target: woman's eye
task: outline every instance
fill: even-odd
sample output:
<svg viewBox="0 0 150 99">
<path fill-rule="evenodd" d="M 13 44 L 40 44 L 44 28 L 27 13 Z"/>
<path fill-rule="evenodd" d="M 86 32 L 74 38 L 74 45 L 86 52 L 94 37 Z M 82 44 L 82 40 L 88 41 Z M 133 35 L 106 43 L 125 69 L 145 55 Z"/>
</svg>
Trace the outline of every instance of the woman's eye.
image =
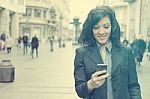
<svg viewBox="0 0 150 99">
<path fill-rule="evenodd" d="M 100 26 L 96 25 L 93 27 L 95 30 L 99 29 L 99 27 Z"/>
<path fill-rule="evenodd" d="M 109 26 L 107 27 L 108 26 L 105 27 L 106 29 L 109 28 Z"/>
<path fill-rule="evenodd" d="M 104 24 L 104 28 L 108 29 L 110 27 L 107 25 L 105 26 Z"/>
</svg>

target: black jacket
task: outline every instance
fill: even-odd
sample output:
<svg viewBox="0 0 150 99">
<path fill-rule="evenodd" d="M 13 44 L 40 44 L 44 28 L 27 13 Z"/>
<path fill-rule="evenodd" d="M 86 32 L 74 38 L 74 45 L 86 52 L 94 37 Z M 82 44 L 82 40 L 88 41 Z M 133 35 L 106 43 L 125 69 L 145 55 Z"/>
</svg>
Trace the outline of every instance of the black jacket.
<svg viewBox="0 0 150 99">
<path fill-rule="evenodd" d="M 112 75 L 111 75 L 113 95 L 115 97 L 112 99 L 142 99 L 141 96 L 140 86 L 139 85 L 137 76 L 136 67 L 132 53 L 130 49 L 122 47 L 123 48 L 112 48 Z M 87 82 L 91 77 L 92 74 L 96 71 L 96 67 L 98 63 L 101 63 L 101 56 L 99 53 L 98 47 L 96 46 L 89 47 L 87 46 L 88 47 L 83 47 L 76 49 L 76 53 L 74 63 L 74 71 L 75 85 L 76 91 L 79 97 L 86 99 L 107 99 L 107 88 L 106 82 L 101 86 L 99 88 L 95 89 L 90 93 L 88 91 L 87 86 Z"/>
<path fill-rule="evenodd" d="M 39 41 L 37 37 L 33 37 L 31 43 L 31 47 L 34 48 L 38 48 L 39 44 Z"/>
</svg>

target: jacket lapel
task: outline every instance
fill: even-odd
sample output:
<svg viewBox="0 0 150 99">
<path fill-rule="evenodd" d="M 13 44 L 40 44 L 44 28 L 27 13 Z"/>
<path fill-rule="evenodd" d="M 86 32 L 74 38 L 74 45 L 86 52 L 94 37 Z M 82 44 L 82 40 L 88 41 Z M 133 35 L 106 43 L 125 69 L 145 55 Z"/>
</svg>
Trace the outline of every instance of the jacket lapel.
<svg viewBox="0 0 150 99">
<path fill-rule="evenodd" d="M 120 63 L 122 59 L 123 55 L 122 49 L 120 48 L 112 48 L 112 73 L 116 70 Z"/>
<path fill-rule="evenodd" d="M 103 63 L 99 50 L 98 46 L 94 46 L 89 48 L 89 51 L 88 55 L 91 60 L 96 64 L 98 64 Z"/>
<path fill-rule="evenodd" d="M 112 73 L 115 71 L 121 62 L 123 55 L 122 48 L 114 48 L 113 46 L 112 51 Z M 93 47 L 89 47 L 89 50 L 88 55 L 91 60 L 96 64 L 98 64 L 103 63 L 102 58 L 99 51 L 98 46 L 91 46 Z"/>
</svg>

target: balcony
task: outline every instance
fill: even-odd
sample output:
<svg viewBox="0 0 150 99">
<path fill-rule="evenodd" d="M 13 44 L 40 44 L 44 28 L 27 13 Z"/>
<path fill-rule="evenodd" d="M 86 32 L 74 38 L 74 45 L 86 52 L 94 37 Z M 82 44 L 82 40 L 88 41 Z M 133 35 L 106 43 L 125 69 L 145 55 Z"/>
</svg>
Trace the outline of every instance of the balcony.
<svg viewBox="0 0 150 99">
<path fill-rule="evenodd" d="M 124 0 L 124 2 L 132 3 L 136 1 L 137 0 Z"/>
</svg>

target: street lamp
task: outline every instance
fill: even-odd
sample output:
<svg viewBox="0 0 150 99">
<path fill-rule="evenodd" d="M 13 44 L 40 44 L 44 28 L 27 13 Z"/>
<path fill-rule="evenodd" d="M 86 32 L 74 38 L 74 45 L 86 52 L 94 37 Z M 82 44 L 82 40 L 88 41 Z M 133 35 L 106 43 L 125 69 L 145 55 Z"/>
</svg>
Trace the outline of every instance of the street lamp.
<svg viewBox="0 0 150 99">
<path fill-rule="evenodd" d="M 63 47 L 62 46 L 62 24 L 63 16 L 61 14 L 59 18 L 60 19 L 60 23 L 59 27 L 60 25 L 59 29 L 59 33 L 58 38 L 59 48 Z M 64 44 L 64 43 L 63 42 L 63 44 Z"/>
<path fill-rule="evenodd" d="M 78 44 L 79 32 L 79 27 L 81 23 L 80 21 L 79 23 L 79 18 L 78 17 L 74 17 L 73 20 L 74 21 L 69 24 L 73 24 L 75 27 L 75 40 L 74 44 Z"/>
<path fill-rule="evenodd" d="M 52 29 L 52 36 L 54 36 L 54 34 L 56 26 L 55 27 L 56 23 L 55 25 L 56 21 L 56 11 L 54 7 L 52 6 L 50 9 L 51 22 L 52 26 L 51 25 Z"/>
<path fill-rule="evenodd" d="M 52 30 L 52 35 L 49 36 L 50 46 L 50 51 L 53 51 L 54 49 L 53 44 L 54 36 L 56 28 L 56 11 L 53 6 L 50 8 L 50 14 L 51 18 L 49 22 L 51 30 Z"/>
<path fill-rule="evenodd" d="M 60 20 L 60 31 L 59 29 L 60 33 L 59 36 L 62 36 L 62 24 L 63 16 L 61 14 L 59 18 Z"/>
</svg>

